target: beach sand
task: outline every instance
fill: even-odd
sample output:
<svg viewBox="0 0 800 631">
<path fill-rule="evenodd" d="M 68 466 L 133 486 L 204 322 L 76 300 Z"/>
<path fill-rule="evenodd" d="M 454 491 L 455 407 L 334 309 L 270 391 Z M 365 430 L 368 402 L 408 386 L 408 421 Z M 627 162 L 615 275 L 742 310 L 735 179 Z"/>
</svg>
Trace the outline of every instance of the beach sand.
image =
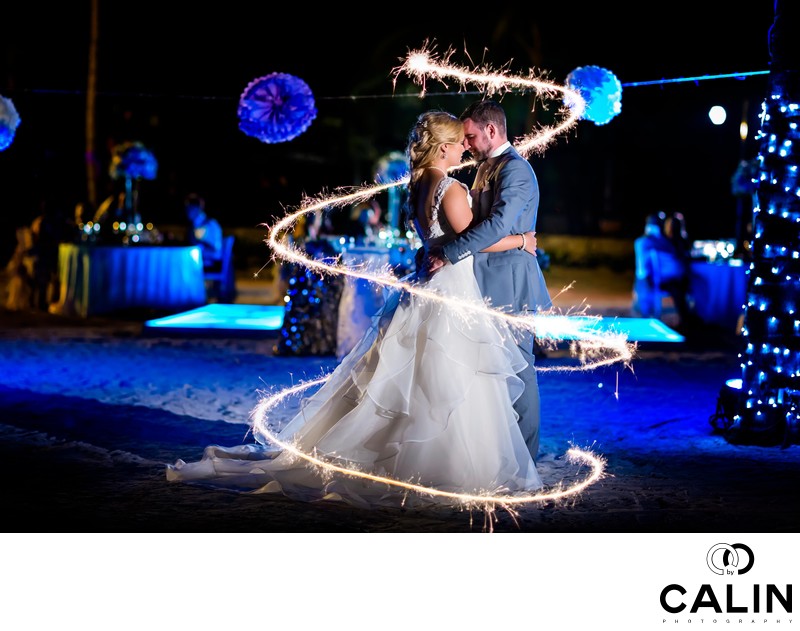
<svg viewBox="0 0 800 631">
<path fill-rule="evenodd" d="M 328 502 L 304 503 L 273 495 L 247 495 L 166 481 L 165 466 L 178 460 L 195 461 L 208 444 L 235 445 L 248 440 L 249 416 L 261 394 L 332 371 L 335 357 L 280 357 L 273 354 L 274 339 L 184 337 L 144 334 L 142 318 L 98 317 L 80 320 L 46 314 L 0 311 L 0 461 L 7 484 L 5 503 L 6 530 L 20 532 L 405 532 L 410 533 L 455 532 L 798 532 L 795 510 L 800 494 L 800 449 L 729 444 L 709 423 L 725 380 L 739 376 L 737 335 L 712 330 L 683 344 L 640 346 L 632 362 L 583 371 L 568 371 L 579 364 L 566 348 L 552 348 L 537 360 L 542 406 L 541 455 L 536 464 L 549 485 L 584 479 L 589 470 L 569 462 L 565 455 L 572 446 L 588 450 L 605 460 L 603 479 L 568 499 L 521 506 L 513 511 L 498 510 L 489 524 L 481 511 L 451 509 L 428 513 L 394 510 L 365 510 Z M 608 270 L 557 269 L 547 277 L 554 294 L 572 279 L 578 279 L 570 295 L 556 300 L 564 310 L 587 309 L 592 314 L 629 315 L 630 278 Z M 288 418 L 297 405 L 297 400 L 275 411 L 276 418 Z M 253 300 L 255 289 L 242 285 L 238 301 Z"/>
</svg>

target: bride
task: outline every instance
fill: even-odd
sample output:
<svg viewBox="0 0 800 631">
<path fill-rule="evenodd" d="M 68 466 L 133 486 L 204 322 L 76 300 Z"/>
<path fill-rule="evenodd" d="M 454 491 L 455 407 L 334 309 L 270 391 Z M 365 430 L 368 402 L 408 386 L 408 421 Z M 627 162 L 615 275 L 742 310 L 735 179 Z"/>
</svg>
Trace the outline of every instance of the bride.
<svg viewBox="0 0 800 631">
<path fill-rule="evenodd" d="M 396 290 L 376 316 L 370 329 L 315 394 L 304 401 L 299 413 L 276 434 L 276 442 L 255 429 L 256 443 L 232 447 L 208 446 L 199 462 L 167 465 L 167 480 L 202 483 L 250 492 L 274 492 L 305 500 L 330 499 L 362 506 L 422 506 L 458 504 L 457 494 L 486 496 L 534 491 L 543 486 L 522 436 L 512 404 L 524 388 L 517 374 L 526 365 L 507 326 L 496 318 L 470 316 L 444 302 Z M 472 218 L 467 187 L 446 173 L 460 164 L 465 145 L 462 124 L 455 116 L 440 110 L 423 113 L 410 131 L 407 151 L 411 167 L 407 220 L 413 224 L 426 248 L 446 243 L 468 227 Z M 473 271 L 472 256 L 444 266 L 416 284 L 437 296 L 484 305 Z M 524 246 L 531 255 L 535 249 L 534 233 L 505 237 L 485 251 L 503 251 Z M 438 493 L 409 491 L 409 483 Z M 298 451 L 317 459 L 317 465 L 298 455 Z M 275 448 L 276 443 L 291 444 L 292 449 Z"/>
</svg>

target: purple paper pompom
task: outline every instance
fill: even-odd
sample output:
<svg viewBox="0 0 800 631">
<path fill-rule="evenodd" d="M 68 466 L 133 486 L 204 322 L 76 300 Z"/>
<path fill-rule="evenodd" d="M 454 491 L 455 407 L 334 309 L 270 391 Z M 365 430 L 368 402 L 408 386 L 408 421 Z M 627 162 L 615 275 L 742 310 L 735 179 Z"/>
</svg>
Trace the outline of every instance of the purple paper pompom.
<svg viewBox="0 0 800 631">
<path fill-rule="evenodd" d="M 273 73 L 254 80 L 246 88 L 240 98 L 238 110 L 239 128 L 246 134 L 267 143 L 276 143 L 290 140 L 305 132 L 317 114 L 313 95 L 308 85 L 302 80 L 292 75 L 281 73 Z"/>
<path fill-rule="evenodd" d="M 595 66 L 578 67 L 570 73 L 566 79 L 567 86 L 579 92 L 586 102 L 586 106 L 582 118 L 590 120 L 596 124 L 601 125 L 608 122 L 621 111 L 621 100 L 622 86 L 616 76 L 608 70 Z"/>
</svg>

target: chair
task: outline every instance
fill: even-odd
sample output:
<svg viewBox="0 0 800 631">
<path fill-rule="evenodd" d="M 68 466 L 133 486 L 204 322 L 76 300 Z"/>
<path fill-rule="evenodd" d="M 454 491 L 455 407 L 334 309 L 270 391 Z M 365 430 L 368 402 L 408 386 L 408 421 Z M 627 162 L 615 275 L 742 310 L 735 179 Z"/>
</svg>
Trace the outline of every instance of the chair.
<svg viewBox="0 0 800 631">
<path fill-rule="evenodd" d="M 687 279 L 687 271 L 678 259 L 670 253 L 644 247 L 644 242 L 638 240 L 634 243 L 636 262 L 636 280 L 634 288 L 634 309 L 645 317 L 661 318 L 662 312 L 662 300 L 670 297 L 677 306 L 674 296 L 669 285 L 683 279 Z"/>
<path fill-rule="evenodd" d="M 207 284 L 207 293 L 209 298 L 213 298 L 218 302 L 225 303 L 229 303 L 234 301 L 236 293 L 235 288 L 235 275 L 233 263 L 233 249 L 235 238 L 232 234 L 223 238 L 223 246 L 222 251 L 221 264 L 212 268 L 204 268 L 204 278 Z"/>
</svg>

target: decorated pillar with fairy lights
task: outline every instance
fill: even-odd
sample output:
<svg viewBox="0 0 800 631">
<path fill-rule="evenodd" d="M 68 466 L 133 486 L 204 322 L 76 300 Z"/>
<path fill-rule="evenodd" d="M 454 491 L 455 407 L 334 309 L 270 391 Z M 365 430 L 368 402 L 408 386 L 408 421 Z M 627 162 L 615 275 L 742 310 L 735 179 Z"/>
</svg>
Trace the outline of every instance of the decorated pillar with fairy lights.
<svg viewBox="0 0 800 631">
<path fill-rule="evenodd" d="M 726 437 L 736 443 L 789 446 L 800 441 L 800 179 L 798 171 L 800 160 L 800 48 L 792 31 L 800 13 L 796 2 L 777 0 L 775 4 L 775 19 L 769 35 L 771 63 L 769 92 L 762 105 L 759 143 L 757 192 L 752 224 L 752 253 L 742 334 L 744 346 L 741 355 L 742 380 L 736 413 L 731 417 Z"/>
<path fill-rule="evenodd" d="M 285 306 L 284 322 L 280 332 L 280 337 L 274 348 L 275 354 L 281 356 L 336 355 L 338 305 L 343 287 L 343 281 L 340 277 L 326 278 L 298 264 L 285 264 L 282 269 L 285 279 L 287 290 L 284 298 Z M 321 259 L 332 263 L 334 259 Z"/>
</svg>

